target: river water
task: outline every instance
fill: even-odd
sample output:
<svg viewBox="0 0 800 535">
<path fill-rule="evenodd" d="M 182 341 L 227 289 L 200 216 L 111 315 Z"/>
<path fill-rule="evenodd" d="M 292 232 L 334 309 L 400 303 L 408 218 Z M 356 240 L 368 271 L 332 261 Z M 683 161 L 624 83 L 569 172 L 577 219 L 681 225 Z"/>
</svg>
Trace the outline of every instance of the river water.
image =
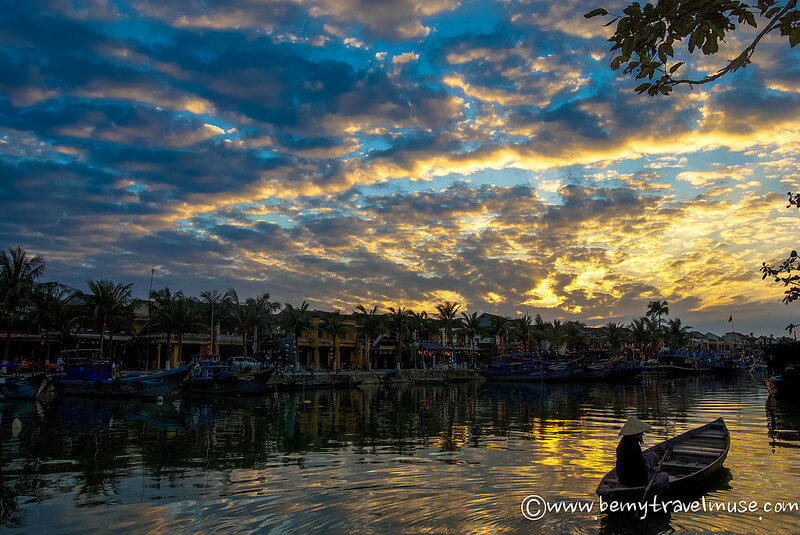
<svg viewBox="0 0 800 535">
<path fill-rule="evenodd" d="M 32 533 L 191 533 L 195 532 L 342 533 L 647 533 L 682 532 L 778 533 L 793 530 L 800 520 L 799 512 L 763 513 L 762 502 L 800 502 L 800 433 L 786 432 L 800 430 L 800 410 L 771 401 L 756 377 L 695 377 L 676 379 L 645 377 L 634 383 L 418 386 L 391 390 L 313 391 L 271 394 L 259 399 L 218 399 L 148 403 L 95 400 L 51 400 L 46 403 L 0 402 L 0 531 Z M 725 465 L 730 471 L 705 494 L 707 501 L 757 501 L 760 509 L 755 513 L 677 512 L 640 521 L 592 512 L 551 513 L 536 521 L 524 519 L 519 505 L 532 493 L 549 500 L 597 500 L 594 491 L 601 476 L 613 466 L 617 430 L 630 415 L 654 424 L 646 446 L 723 415 L 731 432 L 732 446 Z M 770 430 L 782 431 L 775 439 Z"/>
</svg>

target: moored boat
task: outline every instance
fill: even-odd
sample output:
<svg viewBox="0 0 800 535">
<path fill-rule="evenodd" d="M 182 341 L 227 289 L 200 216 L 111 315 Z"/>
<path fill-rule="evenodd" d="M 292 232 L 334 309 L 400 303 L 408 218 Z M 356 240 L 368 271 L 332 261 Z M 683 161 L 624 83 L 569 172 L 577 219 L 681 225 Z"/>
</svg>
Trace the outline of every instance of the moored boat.
<svg viewBox="0 0 800 535">
<path fill-rule="evenodd" d="M 113 377 L 113 366 L 107 362 L 86 361 L 69 363 L 64 365 L 64 374 L 52 380 L 57 393 L 62 395 L 75 396 L 128 398 L 154 399 L 167 396 L 184 380 L 190 369 L 190 365 L 186 365 L 173 370 L 163 371 L 145 375 L 133 374 L 122 376 Z"/>
<path fill-rule="evenodd" d="M 605 379 L 609 377 L 617 364 L 619 360 L 613 359 L 604 361 L 581 363 L 575 366 L 570 377 L 580 380 L 592 380 Z"/>
<path fill-rule="evenodd" d="M 10 399 L 24 399 L 33 400 L 37 398 L 45 388 L 47 384 L 47 379 L 45 374 L 37 374 L 29 376 L 14 376 L 0 377 L 0 396 Z"/>
<path fill-rule="evenodd" d="M 522 382 L 552 380 L 566 379 L 570 378 L 575 368 L 574 361 L 535 361 L 523 363 L 515 362 L 511 363 L 493 362 L 490 368 L 480 372 L 483 377 L 488 380 L 507 381 L 517 381 Z"/>
<path fill-rule="evenodd" d="M 197 374 L 188 378 L 185 384 L 187 394 L 245 395 L 251 395 L 266 392 L 267 383 L 274 373 L 274 368 L 267 369 L 249 373 L 237 374 L 226 365 L 201 365 Z"/>
<path fill-rule="evenodd" d="M 652 451 L 662 460 L 661 469 L 669 475 L 669 484 L 667 489 L 659 489 L 657 493 L 661 496 L 681 497 L 696 494 L 703 484 L 710 482 L 719 475 L 730 448 L 730 434 L 722 417 L 713 421 L 655 445 L 644 451 L 645 456 Z M 596 490 L 597 494 L 606 500 L 613 500 L 621 502 L 641 501 L 644 497 L 647 486 L 628 487 L 620 484 L 617 478 L 615 469 L 611 469 L 601 480 Z"/>
<path fill-rule="evenodd" d="M 695 357 L 687 355 L 674 354 L 670 355 L 661 356 L 659 365 L 655 368 L 659 371 L 675 375 L 686 375 L 706 373 L 712 370 L 709 359 L 700 357 Z"/>
</svg>

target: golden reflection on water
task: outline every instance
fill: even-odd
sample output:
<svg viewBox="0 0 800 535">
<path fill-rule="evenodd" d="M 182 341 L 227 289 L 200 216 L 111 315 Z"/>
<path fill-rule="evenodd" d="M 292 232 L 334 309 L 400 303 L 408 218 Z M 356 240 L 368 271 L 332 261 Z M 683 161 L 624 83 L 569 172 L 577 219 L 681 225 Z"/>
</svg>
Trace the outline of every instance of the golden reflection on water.
<svg viewBox="0 0 800 535">
<path fill-rule="evenodd" d="M 752 377 L 726 379 L 695 377 L 671 380 L 645 378 L 641 384 L 566 384 L 429 386 L 391 390 L 314 391 L 269 395 L 262 399 L 186 401 L 153 404 L 84 400 L 54 401 L 48 404 L 7 403 L 0 405 L 0 521 L 7 527 L 33 532 L 113 530 L 122 532 L 273 531 L 280 533 L 332 532 L 401 533 L 497 533 L 536 532 L 584 533 L 697 532 L 769 533 L 791 530 L 800 518 L 797 513 L 764 516 L 685 513 L 630 524 L 588 513 L 551 514 L 533 523 L 520 515 L 520 501 L 531 493 L 555 500 L 593 500 L 598 480 L 613 464 L 619 426 L 631 415 L 655 425 L 646 438 L 646 446 L 724 415 L 733 443 L 727 462 L 732 478 L 707 492 L 708 500 L 796 500 L 800 467 L 800 409 L 768 401 L 763 387 Z M 12 436 L 10 421 L 21 420 L 18 436 Z"/>
</svg>

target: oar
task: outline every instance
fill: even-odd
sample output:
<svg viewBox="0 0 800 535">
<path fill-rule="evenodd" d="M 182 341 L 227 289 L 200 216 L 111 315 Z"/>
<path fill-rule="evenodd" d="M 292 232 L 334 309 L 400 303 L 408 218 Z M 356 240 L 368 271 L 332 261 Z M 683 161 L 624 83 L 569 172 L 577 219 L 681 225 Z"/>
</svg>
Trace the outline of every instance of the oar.
<svg viewBox="0 0 800 535">
<path fill-rule="evenodd" d="M 641 501 L 644 502 L 649 491 L 656 477 L 657 473 L 655 471 L 653 476 L 646 487 Z M 666 449 L 656 468 L 660 468 L 662 464 L 671 450 L 670 449 Z"/>
</svg>

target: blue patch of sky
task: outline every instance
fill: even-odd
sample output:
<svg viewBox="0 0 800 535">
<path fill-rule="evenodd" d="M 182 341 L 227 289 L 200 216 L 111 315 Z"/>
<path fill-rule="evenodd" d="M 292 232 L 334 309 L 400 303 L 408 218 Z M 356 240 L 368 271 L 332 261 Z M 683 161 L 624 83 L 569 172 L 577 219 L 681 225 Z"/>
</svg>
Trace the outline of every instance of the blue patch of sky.
<svg viewBox="0 0 800 535">
<path fill-rule="evenodd" d="M 151 19 L 146 19 L 136 18 L 138 14 L 132 13 L 106 24 L 98 23 L 92 28 L 100 33 L 121 41 L 128 40 L 149 46 L 160 45 L 167 45 L 173 43 L 175 30 L 171 27 L 163 24 L 157 23 Z"/>
<path fill-rule="evenodd" d="M 445 11 L 430 17 L 424 21 L 426 25 L 433 28 L 429 38 L 450 38 L 465 34 L 484 34 L 491 33 L 502 20 L 506 19 L 507 15 L 498 9 L 498 5 L 493 2 L 464 2 L 455 11 Z"/>
</svg>

